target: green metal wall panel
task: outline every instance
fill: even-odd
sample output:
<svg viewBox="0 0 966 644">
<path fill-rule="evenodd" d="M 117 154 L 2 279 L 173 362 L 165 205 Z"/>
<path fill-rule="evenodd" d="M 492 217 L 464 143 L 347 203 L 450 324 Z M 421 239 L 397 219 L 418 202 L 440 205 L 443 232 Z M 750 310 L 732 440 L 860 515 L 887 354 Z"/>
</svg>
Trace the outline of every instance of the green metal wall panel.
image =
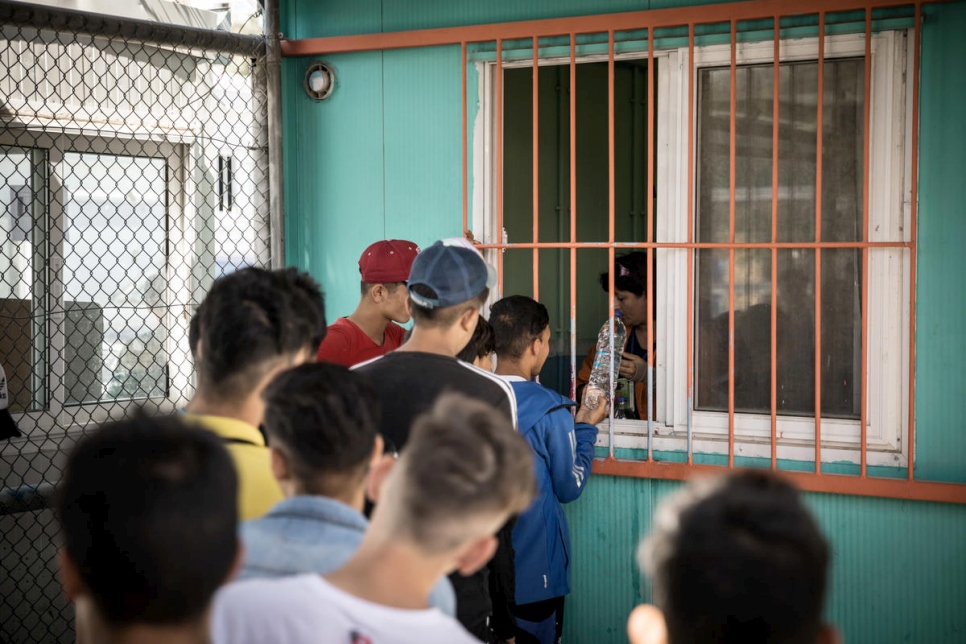
<svg viewBox="0 0 966 644">
<path fill-rule="evenodd" d="M 363 33 L 378 32 L 382 30 L 383 0 L 353 0 L 334 2 L 319 0 L 280 0 L 280 11 L 281 31 L 286 37 L 294 39 Z"/>
<path fill-rule="evenodd" d="M 495 0 L 479 2 L 470 2 L 447 0 L 354 0 L 331 2 L 316 0 L 282 0 L 282 32 L 290 38 L 303 38 L 442 27 L 584 15 L 641 10 L 700 4 L 716 4 L 730 0 L 707 0 L 703 2 L 684 0 L 526 0 Z"/>
<path fill-rule="evenodd" d="M 462 158 L 460 80 L 460 46 L 386 52 L 384 64 L 384 88 L 386 105 L 391 107 L 384 112 L 385 125 L 386 233 L 387 238 L 407 238 L 423 246 L 443 236 L 460 236 L 462 232 Z"/>
<path fill-rule="evenodd" d="M 927 643 L 962 642 L 966 636 L 966 548 L 966 507 L 824 494 L 806 494 L 806 500 L 832 544 L 834 561 L 826 615 L 850 643 L 922 642 Z M 569 642 L 603 644 L 626 642 L 625 619 L 634 605 L 651 600 L 650 588 L 634 562 L 636 546 L 649 529 L 652 515 L 659 500 L 681 486 L 677 482 L 593 476 L 580 500 L 565 507 L 572 537 L 573 591 L 567 604 L 565 640 Z"/>
<path fill-rule="evenodd" d="M 326 57 L 335 69 L 337 86 L 331 97 L 324 102 L 314 102 L 301 89 L 306 61 L 291 59 L 285 61 L 283 79 L 284 156 L 287 172 L 285 178 L 286 258 L 288 263 L 300 266 L 321 281 L 325 290 L 330 319 L 351 313 L 359 298 L 358 257 L 367 245 L 385 235 L 385 211 L 382 52 Z"/>
<path fill-rule="evenodd" d="M 966 482 L 966 366 L 966 286 L 948 277 L 962 275 L 964 271 L 963 247 L 966 242 L 966 207 L 964 203 L 963 178 L 966 165 L 966 121 L 963 117 L 963 107 L 966 103 L 966 74 L 961 70 L 966 58 L 966 2 L 950 5 L 925 7 L 921 67 L 919 207 L 918 228 L 919 237 L 917 310 L 916 411 L 917 440 L 916 476 L 929 479 Z"/>
</svg>

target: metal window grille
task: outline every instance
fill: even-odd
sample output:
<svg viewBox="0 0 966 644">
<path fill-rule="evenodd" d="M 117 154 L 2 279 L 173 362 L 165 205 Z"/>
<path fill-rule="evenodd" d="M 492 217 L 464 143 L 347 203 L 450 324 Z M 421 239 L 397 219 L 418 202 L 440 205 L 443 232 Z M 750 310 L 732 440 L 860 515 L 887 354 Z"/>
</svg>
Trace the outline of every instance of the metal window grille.
<svg viewBox="0 0 966 644">
<path fill-rule="evenodd" d="M 0 441 L 0 642 L 73 641 L 72 609 L 63 597 L 56 575 L 56 523 L 46 499 L 59 478 L 65 452 L 91 423 L 122 416 L 137 406 L 166 412 L 182 408 L 192 393 L 192 362 L 188 347 L 188 321 L 213 279 L 244 265 L 267 265 L 273 260 L 269 208 L 269 142 L 266 43 L 265 38 L 138 22 L 3 2 L 0 6 L 0 356 L 8 383 L 10 410 L 23 436 Z"/>
<path fill-rule="evenodd" d="M 750 252 L 763 253 L 771 302 L 776 302 L 780 258 L 789 250 L 811 257 L 811 306 L 810 398 L 796 410 L 811 427 L 808 443 L 812 472 L 792 472 L 779 464 L 780 424 L 785 413 L 778 400 L 777 307 L 772 305 L 763 325 L 769 338 L 764 410 L 771 423 L 763 441 L 770 446 L 770 468 L 783 471 L 807 490 L 966 503 L 966 487 L 915 479 L 915 289 L 918 144 L 919 52 L 922 2 L 903 0 L 801 0 L 794 2 L 773 0 L 473 26 L 297 40 L 282 43 L 284 56 L 305 56 L 433 46 L 459 46 L 461 67 L 453 72 L 453 86 L 461 85 L 462 111 L 462 139 L 463 230 L 479 229 L 480 219 L 493 218 L 481 245 L 496 261 L 503 285 L 505 257 L 512 253 L 532 255 L 533 297 L 544 291 L 540 276 L 542 252 L 559 251 L 563 273 L 569 268 L 569 346 L 571 391 L 581 355 L 577 350 L 577 251 L 606 251 L 608 267 L 619 250 L 645 250 L 651 267 L 659 253 L 686 253 L 687 312 L 677 323 L 686 330 L 686 357 L 674 357 L 686 372 L 687 421 L 685 447 L 669 457 L 655 451 L 654 384 L 649 375 L 645 457 L 638 459 L 618 458 L 615 452 L 615 421 L 610 419 L 608 458 L 595 461 L 594 470 L 604 474 L 681 480 L 698 470 L 713 471 L 736 466 L 736 419 L 741 413 L 735 393 L 736 333 L 736 256 Z M 896 17 L 911 34 L 910 125 L 910 224 L 906 232 L 883 239 L 870 234 L 870 120 L 873 33 L 896 27 Z M 903 444 L 907 460 L 904 481 L 869 474 L 867 429 L 869 414 L 869 254 L 882 251 L 898 254 L 908 266 L 906 334 L 899 340 L 908 356 L 908 374 L 903 383 Z M 823 451 L 831 441 L 832 412 L 823 403 L 823 306 L 823 261 L 849 250 L 856 281 L 854 364 L 859 365 L 841 394 L 843 414 L 857 418 L 857 474 L 843 475 L 823 471 Z M 779 202 L 780 118 L 789 118 L 780 92 L 785 42 L 805 35 L 815 40 L 808 58 L 814 85 L 811 140 L 796 143 L 812 150 L 811 197 L 808 234 L 788 239 Z M 772 56 L 753 73 L 772 82 L 765 109 L 770 129 L 768 225 L 761 238 L 747 239 L 736 233 L 737 149 L 740 143 L 737 86 L 750 72 L 739 62 L 738 43 L 773 42 Z M 701 278 L 698 257 L 716 253 L 723 258 L 726 308 L 719 349 L 724 355 L 721 410 L 725 418 L 726 465 L 712 467 L 694 445 L 692 414 L 695 410 L 696 285 Z M 615 236 L 615 66 L 631 56 L 646 70 L 646 170 L 643 174 L 646 230 L 641 241 Z M 675 194 L 656 194 L 656 200 L 672 198 L 686 205 L 686 231 L 683 241 L 658 237 L 655 225 L 655 130 L 670 125 L 655 119 L 656 53 L 671 48 L 686 51 L 682 112 L 688 126 L 679 146 L 686 151 L 686 182 Z M 859 124 L 851 134 L 860 158 L 854 202 L 859 214 L 850 237 L 823 234 L 823 145 L 829 145 L 823 123 L 837 118 L 825 105 L 828 70 L 850 74 L 859 86 L 851 106 Z M 526 65 L 532 75 L 532 225 L 518 225 L 516 239 L 507 239 L 505 213 L 505 97 L 508 68 Z M 608 212 L 606 239 L 590 239 L 578 233 L 580 218 L 588 215 L 578 211 L 577 99 L 580 91 L 606 92 Z M 540 194 L 540 80 L 556 65 L 560 85 L 566 84 L 566 159 L 569 203 L 559 203 L 560 238 L 550 242 L 539 221 L 544 194 Z M 725 129 L 717 132 L 727 162 L 723 234 L 707 235 L 696 228 L 698 147 L 698 84 L 723 80 L 727 98 L 717 116 Z M 481 70 L 481 96 L 493 95 L 491 112 L 482 117 L 494 152 L 483 163 L 493 171 L 474 180 L 475 187 L 484 182 L 484 212 L 470 212 L 468 73 L 481 60 L 490 64 L 490 71 Z M 848 68 L 833 61 L 827 49 L 834 35 L 844 33 L 863 39 Z M 731 52 L 713 73 L 695 66 L 695 50 L 710 43 L 727 46 Z M 606 65 L 606 90 L 580 88 L 577 71 L 588 59 Z M 648 272 L 647 346 L 654 346 L 655 271 Z M 608 298 L 613 309 L 615 280 L 611 270 Z M 649 350 L 649 373 L 654 373 L 655 355 Z M 526 120 L 516 109 L 516 125 Z M 513 217 L 521 216 L 519 203 Z"/>
</svg>

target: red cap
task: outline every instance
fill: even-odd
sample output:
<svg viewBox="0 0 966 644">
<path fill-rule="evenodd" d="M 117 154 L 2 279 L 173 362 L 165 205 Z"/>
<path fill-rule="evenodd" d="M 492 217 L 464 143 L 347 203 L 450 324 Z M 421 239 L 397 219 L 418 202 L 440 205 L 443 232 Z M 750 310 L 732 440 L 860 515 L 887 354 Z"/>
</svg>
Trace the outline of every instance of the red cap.
<svg viewBox="0 0 966 644">
<path fill-rule="evenodd" d="M 385 240 L 372 243 L 362 254 L 359 261 L 361 278 L 363 282 L 372 284 L 402 282 L 408 281 L 411 267 L 414 260 L 420 249 L 414 242 L 403 240 Z"/>
</svg>

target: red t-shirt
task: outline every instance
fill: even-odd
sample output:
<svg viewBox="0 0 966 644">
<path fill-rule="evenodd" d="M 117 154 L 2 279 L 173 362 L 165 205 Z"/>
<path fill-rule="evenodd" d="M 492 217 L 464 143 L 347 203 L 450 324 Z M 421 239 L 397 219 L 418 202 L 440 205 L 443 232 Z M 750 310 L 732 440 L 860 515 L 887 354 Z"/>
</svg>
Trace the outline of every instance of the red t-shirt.
<svg viewBox="0 0 966 644">
<path fill-rule="evenodd" d="M 378 357 L 396 349 L 402 344 L 406 333 L 406 329 L 391 321 L 385 330 L 384 341 L 382 345 L 378 345 L 363 331 L 354 323 L 344 316 L 328 327 L 327 335 L 319 347 L 317 356 L 319 361 L 335 363 L 348 367 Z"/>
</svg>

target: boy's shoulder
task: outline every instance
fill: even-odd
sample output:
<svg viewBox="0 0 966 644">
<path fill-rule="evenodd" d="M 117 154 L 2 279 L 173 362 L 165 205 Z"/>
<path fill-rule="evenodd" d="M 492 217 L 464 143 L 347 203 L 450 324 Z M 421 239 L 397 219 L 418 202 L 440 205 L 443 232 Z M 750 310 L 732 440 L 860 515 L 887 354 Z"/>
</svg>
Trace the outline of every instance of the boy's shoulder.
<svg viewBox="0 0 966 644">
<path fill-rule="evenodd" d="M 543 417 L 557 410 L 567 410 L 575 405 L 574 401 L 545 386 L 533 381 L 513 380 L 510 384 L 515 394 L 518 411 L 520 429 L 525 430 L 535 425 Z"/>
</svg>

